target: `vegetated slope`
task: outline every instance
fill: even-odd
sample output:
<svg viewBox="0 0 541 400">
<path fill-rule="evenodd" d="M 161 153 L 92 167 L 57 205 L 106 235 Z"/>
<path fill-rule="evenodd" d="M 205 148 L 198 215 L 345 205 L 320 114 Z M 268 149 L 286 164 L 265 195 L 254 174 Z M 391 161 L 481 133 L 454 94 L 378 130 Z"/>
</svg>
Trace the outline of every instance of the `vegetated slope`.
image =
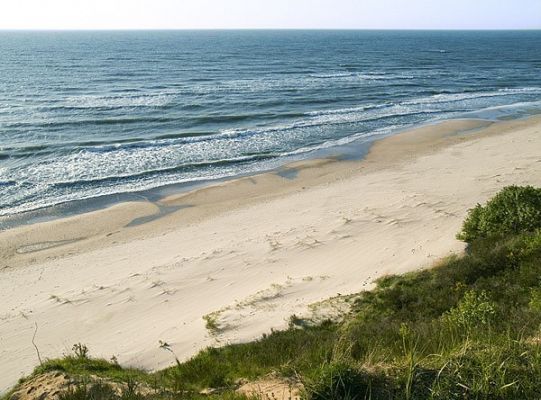
<svg viewBox="0 0 541 400">
<path fill-rule="evenodd" d="M 190 399 L 204 398 L 227 399 L 247 398 L 235 391 L 243 382 L 270 374 L 301 383 L 303 387 L 302 396 L 307 399 L 538 399 L 541 391 L 541 188 L 508 187 L 485 205 L 472 209 L 458 236 L 470 244 L 465 255 L 449 257 L 433 268 L 400 276 L 387 276 L 379 280 L 376 289 L 350 297 L 351 311 L 339 322 L 328 321 L 316 325 L 293 316 L 289 330 L 269 334 L 254 342 L 207 349 L 188 361 L 152 374 L 120 367 L 116 362 L 89 358 L 85 346 L 76 347 L 76 354 L 61 359 L 45 361 L 27 381 L 48 372 L 59 371 L 71 377 L 72 384 L 52 396 L 64 400 L 89 399 L 163 399 L 167 398 Z M 19 386 L 5 398 L 23 399 Z M 256 398 L 278 398 L 274 393 L 255 393 Z"/>
</svg>

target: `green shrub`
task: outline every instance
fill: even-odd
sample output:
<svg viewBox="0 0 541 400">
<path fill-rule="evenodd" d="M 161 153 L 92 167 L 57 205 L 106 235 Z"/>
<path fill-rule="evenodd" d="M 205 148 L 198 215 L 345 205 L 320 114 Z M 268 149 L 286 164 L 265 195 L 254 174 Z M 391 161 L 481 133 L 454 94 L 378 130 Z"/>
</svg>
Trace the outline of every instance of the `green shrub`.
<svg viewBox="0 0 541 400">
<path fill-rule="evenodd" d="M 315 377 L 305 383 L 305 397 L 309 400 L 354 400 L 370 398 L 370 387 L 369 380 L 361 373 L 347 365 L 342 363 L 336 364 L 328 364 L 321 367 Z"/>
<path fill-rule="evenodd" d="M 524 232 L 531 232 L 541 227 L 541 189 L 530 186 L 523 187 L 515 186 L 510 186 L 505 188 L 483 206 L 479 204 L 474 208 L 470 210 L 461 231 L 457 236 L 460 240 L 470 243 L 479 238 L 497 237 Z"/>
<path fill-rule="evenodd" d="M 444 319 L 445 319 L 456 327 L 463 328 L 468 333 L 475 329 L 489 325 L 493 321 L 495 314 L 495 309 L 494 304 L 489 300 L 485 291 L 478 292 L 471 290 L 465 293 L 464 297 L 456 307 L 452 308 L 449 312 L 444 315 Z"/>
</svg>

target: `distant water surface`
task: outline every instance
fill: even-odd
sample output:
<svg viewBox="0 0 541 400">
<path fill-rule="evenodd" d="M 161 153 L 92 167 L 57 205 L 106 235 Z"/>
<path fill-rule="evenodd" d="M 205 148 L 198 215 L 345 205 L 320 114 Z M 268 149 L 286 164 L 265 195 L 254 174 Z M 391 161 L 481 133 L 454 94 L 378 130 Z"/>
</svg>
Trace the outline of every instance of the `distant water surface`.
<svg viewBox="0 0 541 400">
<path fill-rule="evenodd" d="M 541 32 L 349 31 L 187 31 L 135 32 L 0 32 L 0 217 L 66 202 L 128 192 L 137 192 L 172 184 L 206 181 L 271 169 L 292 160 L 317 156 L 323 151 L 346 145 L 366 146 L 374 139 L 410 126 L 434 120 L 460 117 L 513 118 L 541 112 Z"/>
</svg>

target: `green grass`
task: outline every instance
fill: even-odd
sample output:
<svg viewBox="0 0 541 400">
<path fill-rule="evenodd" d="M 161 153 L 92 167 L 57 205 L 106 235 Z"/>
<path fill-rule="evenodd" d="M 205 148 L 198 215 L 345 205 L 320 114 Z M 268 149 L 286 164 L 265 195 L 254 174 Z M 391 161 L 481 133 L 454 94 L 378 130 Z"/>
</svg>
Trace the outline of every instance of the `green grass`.
<svg viewBox="0 0 541 400">
<path fill-rule="evenodd" d="M 48 361 L 36 370 L 35 374 L 53 370 L 61 370 L 75 376 L 96 375 L 123 382 L 138 381 L 156 389 L 152 398 L 200 398 L 199 390 L 210 387 L 221 388 L 225 391 L 210 397 L 218 399 L 239 399 L 233 392 L 239 379 L 253 379 L 271 372 L 301 379 L 306 388 L 305 397 L 310 400 L 371 399 L 539 399 L 541 395 L 541 257 L 541 230 L 535 229 L 472 239 L 465 255 L 448 258 L 432 269 L 398 276 L 387 276 L 379 280 L 374 290 L 358 294 L 350 312 L 340 323 L 328 321 L 316 326 L 309 324 L 291 324 L 289 330 L 267 334 L 254 342 L 204 350 L 190 360 L 154 374 L 123 369 L 114 363 L 80 356 Z M 62 400 L 91 399 L 80 394 L 73 393 Z"/>
<path fill-rule="evenodd" d="M 195 390 L 207 387 L 232 387 L 239 378 L 251 379 L 272 372 L 278 372 L 286 376 L 291 376 L 298 372 L 311 370 L 318 367 L 322 361 L 330 361 L 332 356 L 332 348 L 338 339 L 337 326 L 331 323 L 309 328 L 303 329 L 292 329 L 285 331 L 275 332 L 251 343 L 231 345 L 220 348 L 209 348 L 188 361 L 158 373 L 166 381 L 172 383 L 179 382 L 187 388 Z"/>
<path fill-rule="evenodd" d="M 57 371 L 65 372 L 71 375 L 78 376 L 94 375 L 94 376 L 106 378 L 119 382 L 126 382 L 134 380 L 151 383 L 152 381 L 151 376 L 142 370 L 123 368 L 113 362 L 101 359 L 89 358 L 84 358 L 72 356 L 68 356 L 58 359 L 48 360 L 34 370 L 33 375 L 37 375 L 48 372 Z"/>
</svg>

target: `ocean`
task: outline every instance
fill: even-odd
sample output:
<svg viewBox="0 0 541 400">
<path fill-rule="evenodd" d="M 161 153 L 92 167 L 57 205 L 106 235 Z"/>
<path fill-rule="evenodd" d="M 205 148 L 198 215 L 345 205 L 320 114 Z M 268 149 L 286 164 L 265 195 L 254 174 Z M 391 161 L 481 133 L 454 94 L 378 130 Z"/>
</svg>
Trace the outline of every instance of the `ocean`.
<svg viewBox="0 0 541 400">
<path fill-rule="evenodd" d="M 56 205 L 128 193 L 136 194 L 173 185 L 190 185 L 275 169 L 291 161 L 350 151 L 362 155 L 374 140 L 416 125 L 454 118 L 511 119 L 541 112 L 541 31 L 292 31 L 232 31 L 0 32 L 0 216 L 9 216 Z"/>
</svg>

